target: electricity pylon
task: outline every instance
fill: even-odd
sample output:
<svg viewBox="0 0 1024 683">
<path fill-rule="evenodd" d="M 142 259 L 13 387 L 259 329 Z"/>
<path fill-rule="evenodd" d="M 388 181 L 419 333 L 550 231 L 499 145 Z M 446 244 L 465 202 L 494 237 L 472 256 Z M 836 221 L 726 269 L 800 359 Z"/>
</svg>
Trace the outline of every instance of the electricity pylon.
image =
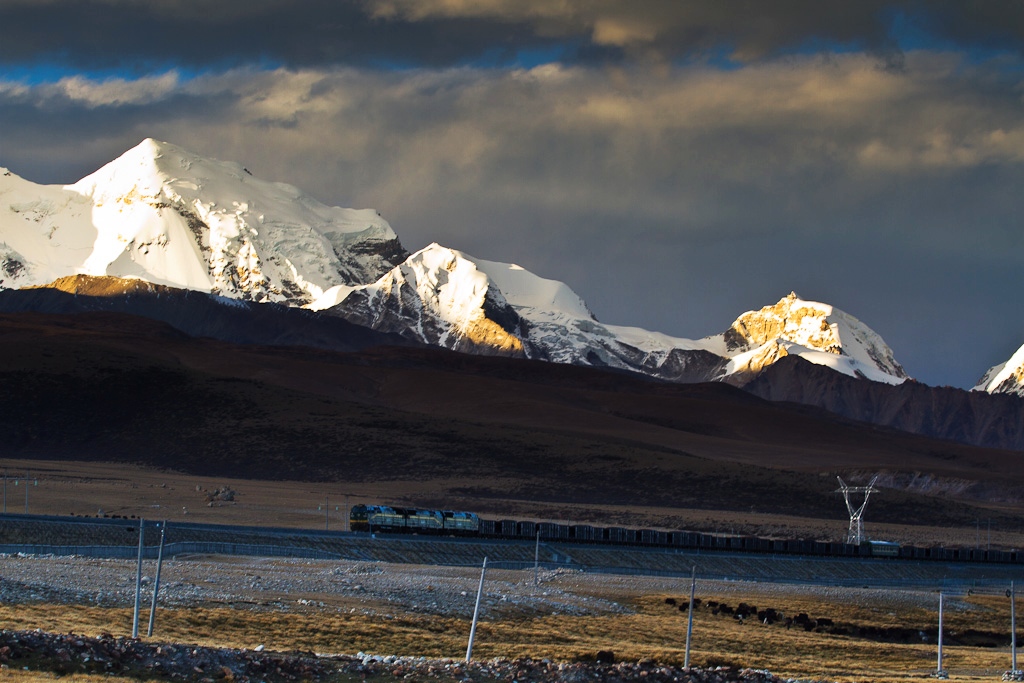
<svg viewBox="0 0 1024 683">
<path fill-rule="evenodd" d="M 846 505 L 850 516 L 849 529 L 846 542 L 850 544 L 859 545 L 865 540 L 862 522 L 862 516 L 871 493 L 879 490 L 873 487 L 878 478 L 877 473 L 867 486 L 849 486 L 837 475 L 840 487 L 837 491 L 843 493 Z M 865 496 L 859 507 L 855 509 L 850 498 L 850 493 L 861 493 Z"/>
</svg>

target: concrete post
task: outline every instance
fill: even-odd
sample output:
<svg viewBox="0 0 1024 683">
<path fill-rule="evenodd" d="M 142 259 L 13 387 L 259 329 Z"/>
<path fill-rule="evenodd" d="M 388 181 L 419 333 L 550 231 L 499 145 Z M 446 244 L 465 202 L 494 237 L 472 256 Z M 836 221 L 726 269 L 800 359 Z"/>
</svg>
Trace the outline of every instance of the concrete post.
<svg viewBox="0 0 1024 683">
<path fill-rule="evenodd" d="M 534 580 L 535 587 L 539 585 L 539 548 L 540 532 L 539 528 L 536 534 L 535 555 Z"/>
<path fill-rule="evenodd" d="M 688 611 L 688 621 L 686 637 L 684 663 L 684 669 L 689 668 L 690 664 L 691 640 L 693 628 L 695 592 L 695 565 L 692 570 L 691 579 L 691 587 Z"/>
<path fill-rule="evenodd" d="M 153 592 L 147 632 L 147 637 L 151 637 L 153 633 L 160 581 L 162 566 L 162 559 L 165 542 L 166 520 L 163 520 L 161 527 L 160 543 L 158 553 L 156 574 L 155 575 Z"/>
<path fill-rule="evenodd" d="M 1016 642 L 1015 591 L 1014 583 L 1012 580 L 1010 585 L 1011 615 L 1011 669 L 1015 674 L 1018 670 L 1017 663 Z"/>
<path fill-rule="evenodd" d="M 936 675 L 941 678 L 944 677 L 943 662 L 943 621 L 944 595 L 940 590 L 939 597 L 938 626 L 937 670 Z"/>
<path fill-rule="evenodd" d="M 137 561 L 137 567 L 135 597 L 132 630 L 132 638 L 138 638 L 140 607 L 143 550 L 144 536 L 144 521 L 141 517 L 139 520 L 139 537 Z"/>
<path fill-rule="evenodd" d="M 471 660 L 476 628 L 478 620 L 479 609 L 482 596 L 487 564 L 487 558 L 484 557 L 475 605 L 466 655 L 466 660 L 467 664 Z"/>
</svg>

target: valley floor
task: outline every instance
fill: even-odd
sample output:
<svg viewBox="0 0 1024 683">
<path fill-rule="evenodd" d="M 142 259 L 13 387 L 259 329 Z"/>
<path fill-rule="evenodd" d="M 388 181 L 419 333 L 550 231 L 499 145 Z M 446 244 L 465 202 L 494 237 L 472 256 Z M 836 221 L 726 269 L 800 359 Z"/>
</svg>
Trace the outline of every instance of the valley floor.
<svg viewBox="0 0 1024 683">
<path fill-rule="evenodd" d="M 464 680 L 466 672 L 443 668 L 464 657 L 480 569 L 352 560 L 306 560 L 192 555 L 165 562 L 153 638 L 141 638 L 143 644 L 277 651 L 380 656 L 372 672 L 380 680 Z M 697 582 L 692 661 L 700 667 L 722 667 L 720 680 L 738 680 L 740 668 L 766 669 L 782 677 L 839 681 L 892 681 L 926 677 L 936 669 L 938 585 L 902 590 L 833 585 L 702 579 Z M 588 574 L 572 571 L 542 571 L 489 569 L 473 657 L 480 660 L 529 658 L 545 669 L 498 669 L 479 681 L 518 680 L 637 680 L 592 663 L 598 652 L 611 652 L 619 662 L 648 662 L 644 681 L 680 679 L 685 649 L 689 579 Z M 336 530 L 346 528 L 344 509 L 355 502 L 436 503 L 437 484 L 426 479 L 369 483 L 268 482 L 251 479 L 217 479 L 115 464 L 7 461 L 4 503 L 9 512 L 24 512 L 26 473 L 30 514 L 96 516 Z M 0 625 L 6 634 L 21 630 L 119 638 L 131 635 L 135 573 L 134 560 L 0 555 Z M 846 519 L 803 519 L 793 516 L 670 508 L 530 503 L 498 496 L 452 500 L 450 507 L 512 517 L 623 524 L 840 539 L 846 529 Z M 970 595 L 963 585 L 946 587 L 945 667 L 956 680 L 991 680 L 1010 667 L 1009 599 L 994 585 Z M 961 528 L 872 524 L 869 509 L 865 528 L 876 537 L 923 544 L 1024 546 L 1019 529 L 988 528 L 985 519 Z M 24 683 L 53 679 L 53 661 L 4 661 L 3 679 Z M 146 561 L 140 633 L 145 633 L 156 562 Z M 397 655 L 450 660 L 425 670 L 392 666 Z M 87 682 L 113 679 L 75 674 L 63 680 Z M 587 661 L 589 669 L 558 670 L 558 666 Z M 654 663 L 668 668 L 664 679 L 652 674 Z M 360 672 L 330 680 L 360 680 Z M 229 490 L 232 501 L 217 496 Z"/>
</svg>

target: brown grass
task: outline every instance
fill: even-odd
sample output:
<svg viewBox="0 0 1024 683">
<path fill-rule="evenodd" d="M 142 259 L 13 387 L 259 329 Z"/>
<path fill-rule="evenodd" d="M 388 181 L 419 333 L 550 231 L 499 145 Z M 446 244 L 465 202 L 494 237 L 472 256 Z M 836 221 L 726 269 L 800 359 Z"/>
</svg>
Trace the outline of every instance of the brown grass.
<svg viewBox="0 0 1024 683">
<path fill-rule="evenodd" d="M 260 612 L 229 608 L 163 609 L 159 614 L 156 640 L 233 647 L 253 647 L 259 643 L 278 651 L 300 650 L 333 653 L 364 652 L 450 658 L 463 658 L 469 626 L 467 620 L 407 613 L 388 618 L 361 614 Z M 695 613 L 692 662 L 697 665 L 730 665 L 768 669 L 779 675 L 840 681 L 855 680 L 892 681 L 925 676 L 936 669 L 935 644 L 889 644 L 858 638 L 738 620 L 701 609 Z M 683 663 L 687 615 L 665 601 L 666 594 L 644 594 L 630 599 L 634 614 L 578 617 L 565 616 L 509 617 L 482 622 L 478 628 L 474 657 L 526 657 L 570 661 L 592 659 L 598 650 L 612 650 L 623 660 L 651 659 L 668 664 Z M 748 594 L 703 595 L 705 600 L 719 599 L 734 606 L 742 601 L 783 610 L 790 616 L 803 611 L 814 617 L 829 616 L 833 621 L 864 626 L 935 629 L 935 608 L 907 607 L 894 610 L 890 604 L 868 600 L 853 605 L 800 594 L 766 593 L 755 588 Z M 0 623 L 9 628 L 40 628 L 52 632 L 125 633 L 130 630 L 131 610 L 35 604 L 0 607 Z M 969 629 L 1004 634 L 1008 645 L 1008 601 L 1003 597 L 981 596 L 967 599 L 947 611 L 946 637 Z M 946 646 L 945 667 L 958 679 L 995 675 L 1009 668 L 1008 647 Z M 68 680 L 94 681 L 84 676 Z M 16 681 L 48 680 L 28 677 Z"/>
<path fill-rule="evenodd" d="M 14 669 L 9 669 L 2 672 L 3 680 L 12 683 L 38 683 L 58 680 L 62 683 L 115 683 L 119 681 L 130 681 L 134 683 L 144 683 L 146 679 L 130 678 L 104 675 L 82 674 L 58 675 L 52 672 L 30 671 L 25 671 Z"/>
</svg>

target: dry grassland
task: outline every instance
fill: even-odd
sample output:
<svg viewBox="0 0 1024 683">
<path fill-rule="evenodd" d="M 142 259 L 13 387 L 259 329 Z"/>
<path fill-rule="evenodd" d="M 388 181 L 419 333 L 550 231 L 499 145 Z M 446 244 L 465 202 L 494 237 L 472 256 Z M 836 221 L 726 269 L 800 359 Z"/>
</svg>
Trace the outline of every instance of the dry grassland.
<svg viewBox="0 0 1024 683">
<path fill-rule="evenodd" d="M 380 606 L 391 614 L 340 613 L 332 610 L 304 613 L 268 612 L 224 607 L 160 610 L 156 640 L 242 648 L 263 644 L 269 649 L 345 653 L 397 654 L 457 659 L 463 657 L 469 625 L 466 619 L 395 612 L 392 605 Z M 804 630 L 739 620 L 701 608 L 695 614 L 692 661 L 696 664 L 764 668 L 782 676 L 840 681 L 893 681 L 927 677 L 937 664 L 935 643 L 901 644 Z M 619 589 L 603 590 L 599 581 L 586 584 L 595 597 L 615 598 L 632 609 L 629 614 L 576 617 L 551 615 L 493 614 L 479 626 L 474 654 L 479 659 L 525 657 L 570 661 L 592 658 L 598 650 L 613 650 L 621 660 L 651 659 L 665 663 L 683 663 L 687 615 L 665 599 L 683 600 L 681 594 L 649 593 L 625 596 Z M 846 592 L 842 601 L 805 589 L 747 585 L 741 588 L 719 585 L 719 592 L 703 591 L 703 601 L 714 600 L 736 606 L 740 601 L 784 611 L 788 617 L 805 611 L 811 618 L 828 617 L 837 623 L 880 629 L 931 629 L 934 638 L 937 598 L 930 594 L 887 594 L 881 591 L 865 591 L 851 603 Z M 947 598 L 946 641 L 976 631 L 999 641 L 996 647 L 946 645 L 945 665 L 955 680 L 993 679 L 1009 667 L 1008 600 L 1000 595 Z M 131 610 L 78 606 L 31 604 L 0 606 L 0 621 L 4 627 L 90 634 L 130 632 Z M 48 679 L 44 673 L 9 679 L 19 683 Z M 97 678 L 79 677 L 62 680 L 91 682 Z"/>
</svg>

